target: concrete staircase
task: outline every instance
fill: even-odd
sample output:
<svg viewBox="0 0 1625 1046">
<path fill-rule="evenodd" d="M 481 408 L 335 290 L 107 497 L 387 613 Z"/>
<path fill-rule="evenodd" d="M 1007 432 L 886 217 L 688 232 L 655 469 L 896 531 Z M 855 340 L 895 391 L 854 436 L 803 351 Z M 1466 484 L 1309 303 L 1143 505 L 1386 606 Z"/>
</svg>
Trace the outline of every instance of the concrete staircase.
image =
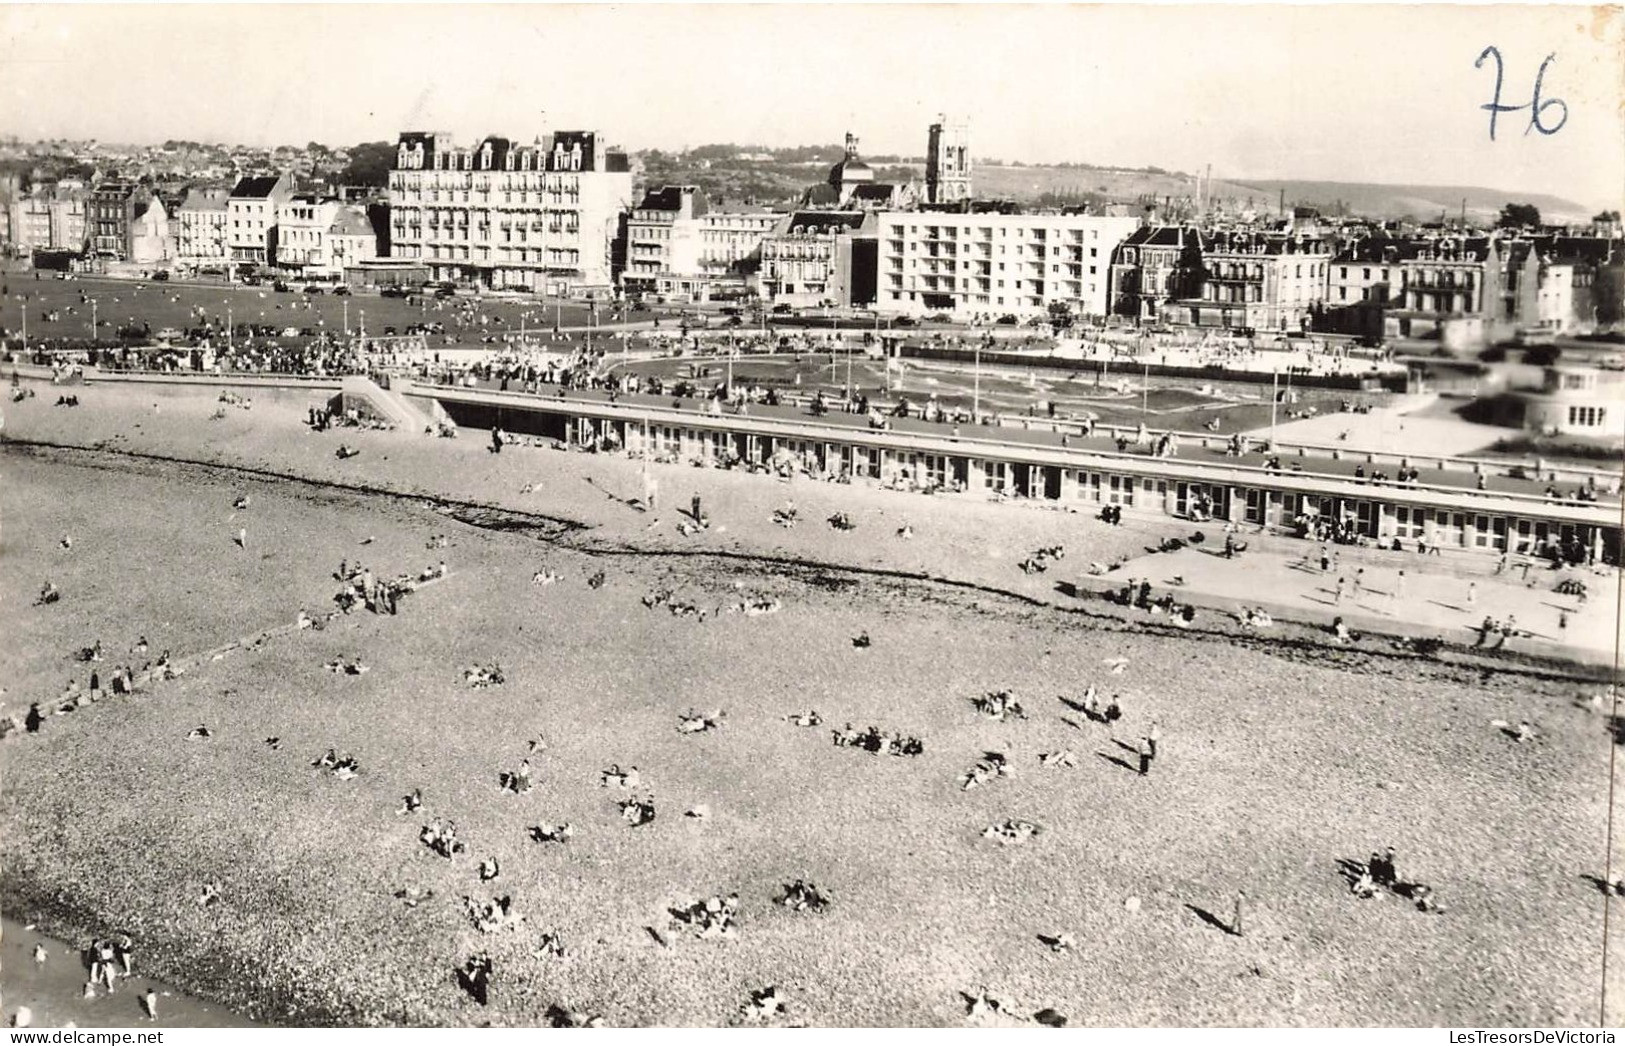
<svg viewBox="0 0 1625 1046">
<path fill-rule="evenodd" d="M 350 376 L 344 378 L 337 400 L 340 410 L 355 409 L 362 417 L 369 417 L 388 423 L 399 431 L 416 433 L 424 430 L 433 420 L 401 394 L 384 388 L 367 377 Z"/>
</svg>

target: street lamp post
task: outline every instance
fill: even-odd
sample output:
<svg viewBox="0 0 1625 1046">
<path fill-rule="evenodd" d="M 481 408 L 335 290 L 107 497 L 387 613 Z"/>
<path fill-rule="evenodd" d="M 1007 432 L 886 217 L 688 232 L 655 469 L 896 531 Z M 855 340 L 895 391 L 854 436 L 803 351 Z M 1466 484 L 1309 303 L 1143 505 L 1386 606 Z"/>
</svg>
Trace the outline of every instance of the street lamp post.
<svg viewBox="0 0 1625 1046">
<path fill-rule="evenodd" d="M 1148 360 L 1143 363 L 1142 394 L 1142 415 L 1148 415 L 1149 370 L 1149 362 Z"/>
<path fill-rule="evenodd" d="M 980 354 L 982 346 L 982 341 L 979 337 L 974 343 L 974 374 L 973 397 L 973 415 L 972 424 L 980 424 L 979 399 L 980 373 Z"/>
</svg>

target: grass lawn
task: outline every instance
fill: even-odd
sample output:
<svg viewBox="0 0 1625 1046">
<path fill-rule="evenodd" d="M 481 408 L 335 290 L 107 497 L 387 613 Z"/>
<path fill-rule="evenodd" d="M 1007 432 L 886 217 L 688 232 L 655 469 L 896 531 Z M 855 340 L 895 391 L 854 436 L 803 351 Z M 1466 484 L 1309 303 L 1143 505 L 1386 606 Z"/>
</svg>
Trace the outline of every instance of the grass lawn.
<svg viewBox="0 0 1625 1046">
<path fill-rule="evenodd" d="M 528 330 L 551 330 L 556 320 L 564 327 L 587 325 L 591 313 L 585 304 L 461 298 L 449 301 L 389 299 L 367 292 L 346 297 L 275 292 L 268 286 L 251 287 L 87 278 L 60 281 L 44 272 L 36 282 L 32 273 L 12 271 L 1 274 L 7 293 L 0 297 L 0 327 L 14 334 L 21 331 L 24 302 L 27 308 L 30 339 L 89 337 L 93 310 L 80 302 L 81 293 L 98 302 L 95 317 L 105 338 L 111 338 L 123 325 L 149 323 L 155 332 L 169 326 L 184 330 L 197 324 L 194 309 L 199 308 L 223 324 L 230 303 L 232 324 L 259 323 L 333 330 L 359 329 L 364 321 L 368 334 L 381 335 L 387 325 L 400 330 L 413 323 L 441 322 L 450 336 L 473 342 L 485 334 L 511 331 Z M 655 312 L 628 314 L 632 321 L 651 321 Z M 61 315 L 54 321 L 44 320 L 43 313 L 54 311 Z M 608 310 L 600 310 L 599 321 L 609 321 Z M 472 308 L 472 321 L 463 317 Z"/>
</svg>

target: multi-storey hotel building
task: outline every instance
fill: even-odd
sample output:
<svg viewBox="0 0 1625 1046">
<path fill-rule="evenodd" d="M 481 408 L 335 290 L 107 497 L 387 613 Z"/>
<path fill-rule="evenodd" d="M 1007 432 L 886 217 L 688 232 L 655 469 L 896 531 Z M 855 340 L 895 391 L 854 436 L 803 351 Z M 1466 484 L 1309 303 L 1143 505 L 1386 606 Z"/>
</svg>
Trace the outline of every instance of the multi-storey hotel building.
<svg viewBox="0 0 1625 1046">
<path fill-rule="evenodd" d="M 467 149 L 455 146 L 447 133 L 402 132 L 389 182 L 393 257 L 423 263 L 434 279 L 474 282 L 484 286 L 557 294 L 611 290 L 617 273 L 615 248 L 625 213 L 632 203 L 632 178 L 625 153 L 608 149 L 598 133 L 587 131 L 558 131 L 527 145 L 492 136 Z"/>
</svg>

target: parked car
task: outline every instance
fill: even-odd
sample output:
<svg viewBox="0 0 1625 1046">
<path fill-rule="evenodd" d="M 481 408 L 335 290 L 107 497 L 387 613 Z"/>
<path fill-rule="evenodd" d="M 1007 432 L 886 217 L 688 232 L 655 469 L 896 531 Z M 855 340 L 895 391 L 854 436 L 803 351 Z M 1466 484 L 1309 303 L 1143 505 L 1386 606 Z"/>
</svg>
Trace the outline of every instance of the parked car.
<svg viewBox="0 0 1625 1046">
<path fill-rule="evenodd" d="M 438 299 L 449 299 L 455 297 L 455 290 L 451 287 L 443 286 L 436 289 L 434 296 Z"/>
<path fill-rule="evenodd" d="M 396 327 L 392 326 L 385 326 L 383 330 L 384 336 L 393 336 L 397 334 Z"/>
<path fill-rule="evenodd" d="M 793 312 L 793 308 L 789 304 L 783 303 L 773 305 L 772 313 L 776 315 L 785 315 Z"/>
<path fill-rule="evenodd" d="M 321 295 L 326 293 L 326 287 L 315 284 L 308 284 L 303 287 L 303 292 L 307 295 Z"/>
<path fill-rule="evenodd" d="M 410 292 L 404 288 L 397 285 L 390 285 L 382 288 L 379 295 L 383 298 L 388 298 L 403 299 L 410 296 Z"/>
<path fill-rule="evenodd" d="M 273 290 L 277 292 L 290 292 L 291 288 L 287 282 L 278 278 L 272 283 Z"/>
<path fill-rule="evenodd" d="M 170 272 L 166 270 L 161 270 L 152 274 L 152 280 L 159 282 L 164 282 L 170 280 Z"/>
<path fill-rule="evenodd" d="M 338 285 L 333 288 L 332 293 L 336 296 L 350 296 L 352 293 L 349 287 L 345 285 Z"/>
<path fill-rule="evenodd" d="M 167 342 L 181 339 L 184 334 L 179 329 L 171 327 L 166 327 L 157 331 L 155 337 L 159 340 Z"/>
</svg>

